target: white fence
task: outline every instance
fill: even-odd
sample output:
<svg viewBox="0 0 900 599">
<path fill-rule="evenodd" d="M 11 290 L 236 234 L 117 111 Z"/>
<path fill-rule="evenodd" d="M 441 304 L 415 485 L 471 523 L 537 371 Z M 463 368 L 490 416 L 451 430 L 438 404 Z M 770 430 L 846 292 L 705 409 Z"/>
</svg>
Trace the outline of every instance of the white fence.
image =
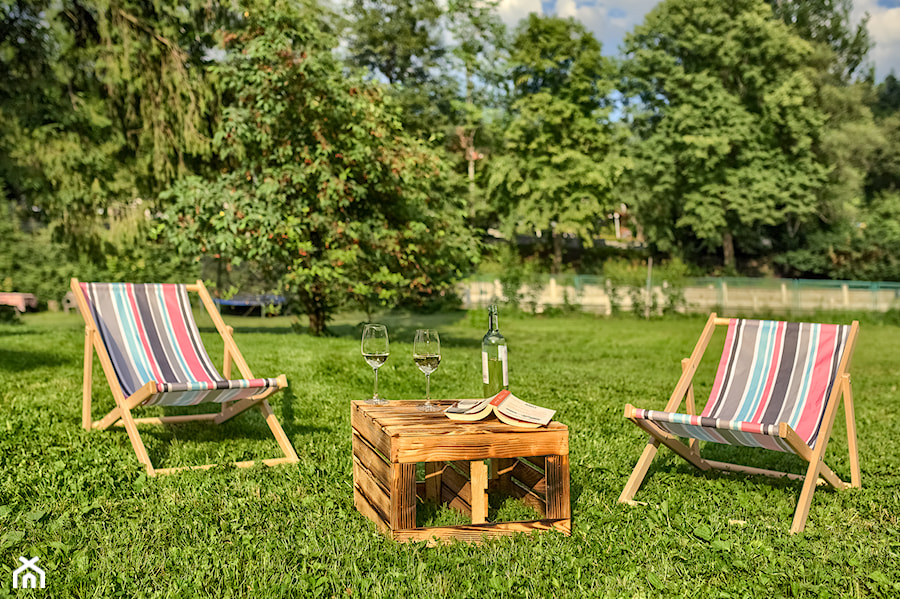
<svg viewBox="0 0 900 599">
<path fill-rule="evenodd" d="M 717 310 L 722 314 L 764 312 L 809 312 L 825 310 L 867 311 L 886 311 L 893 308 L 900 308 L 900 282 L 828 281 L 789 279 L 764 279 L 710 278 L 689 280 L 681 289 L 685 301 L 680 311 L 707 312 Z M 517 291 L 521 307 L 540 313 L 547 307 L 575 305 L 588 312 L 610 314 L 614 305 L 609 298 L 611 292 L 616 293 L 616 302 L 621 310 L 630 312 L 633 308 L 631 295 L 628 288 L 615 289 L 601 276 L 544 276 L 535 283 L 521 285 Z M 482 307 L 497 301 L 509 301 L 501 279 L 482 277 L 460 283 L 459 292 L 465 308 Z M 659 310 L 666 305 L 666 292 L 672 290 L 666 281 L 655 281 L 651 288 Z M 647 306 L 647 289 L 639 289 L 640 299 Z"/>
</svg>

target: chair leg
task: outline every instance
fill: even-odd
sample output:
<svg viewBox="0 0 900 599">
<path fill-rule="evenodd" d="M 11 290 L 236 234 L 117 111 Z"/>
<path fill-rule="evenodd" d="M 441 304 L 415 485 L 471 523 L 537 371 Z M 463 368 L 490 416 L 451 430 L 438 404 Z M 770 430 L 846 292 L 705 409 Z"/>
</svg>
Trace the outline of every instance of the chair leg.
<svg viewBox="0 0 900 599">
<path fill-rule="evenodd" d="M 270 405 L 267 400 L 263 400 L 259 405 L 260 410 L 262 413 L 279 446 L 287 458 L 292 462 L 298 462 L 299 459 L 291 443 L 281 426 Z"/>
<path fill-rule="evenodd" d="M 650 465 L 657 453 L 660 442 L 652 436 L 647 443 L 638 462 L 628 480 L 618 500 L 621 504 L 631 501 L 644 480 Z"/>
<path fill-rule="evenodd" d="M 858 451 L 856 429 L 854 405 L 852 394 L 850 374 L 845 374 L 842 381 L 846 422 L 851 470 L 851 487 L 859 488 L 861 485 L 861 474 L 858 455 Z"/>
<path fill-rule="evenodd" d="M 127 406 L 123 406 L 121 409 L 121 418 L 130 440 L 140 462 L 146 466 L 148 476 L 154 477 L 156 473 L 139 433 L 135 422 Z"/>
<path fill-rule="evenodd" d="M 815 456 L 809 464 L 790 530 L 791 534 L 795 534 L 804 531 L 811 504 L 812 499 L 820 473 L 820 466 L 823 462 Z"/>
<path fill-rule="evenodd" d="M 91 411 L 92 377 L 93 351 L 93 334 L 91 330 L 86 327 L 85 332 L 84 363 L 83 390 L 82 427 L 86 430 L 91 430 L 92 426 Z"/>
</svg>

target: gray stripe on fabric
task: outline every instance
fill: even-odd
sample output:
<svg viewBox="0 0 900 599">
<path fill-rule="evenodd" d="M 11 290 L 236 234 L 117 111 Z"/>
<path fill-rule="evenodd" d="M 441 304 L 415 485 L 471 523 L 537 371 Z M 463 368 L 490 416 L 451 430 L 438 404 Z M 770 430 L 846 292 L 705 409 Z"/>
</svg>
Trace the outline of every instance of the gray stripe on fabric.
<svg viewBox="0 0 900 599">
<path fill-rule="evenodd" d="M 778 371 L 771 393 L 771 400 L 759 422 L 767 424 L 776 424 L 780 422 L 779 417 L 791 378 L 793 370 L 793 364 L 796 354 L 799 332 L 799 323 L 786 323 L 783 336 L 782 350 L 777 367 Z"/>
<path fill-rule="evenodd" d="M 113 297 L 111 284 L 103 283 L 93 283 L 88 285 L 94 315 L 100 334 L 111 360 L 122 392 L 127 397 L 133 393 L 142 385 L 129 355 Z"/>
<path fill-rule="evenodd" d="M 791 416 L 798 405 L 803 399 L 800 394 L 805 385 L 807 364 L 811 358 L 810 353 L 810 345 L 812 341 L 814 326 L 807 323 L 799 323 L 797 348 L 792 365 L 792 376 L 779 413 L 777 422 L 791 422 Z"/>
<path fill-rule="evenodd" d="M 171 325 L 168 314 L 165 308 L 160 285 L 146 285 L 144 289 L 150 309 L 149 315 L 153 323 L 154 328 L 158 337 L 157 341 L 162 353 L 160 361 L 164 360 L 168 367 L 168 371 L 164 373 L 164 382 L 172 382 L 185 380 L 189 377 L 179 358 L 180 353 L 169 330 Z"/>
<path fill-rule="evenodd" d="M 745 320 L 740 323 L 741 337 L 726 393 L 719 411 L 715 416 L 720 419 L 731 421 L 740 409 L 744 401 L 748 385 L 754 364 L 754 358 L 759 341 L 760 331 L 759 321 L 751 320 Z"/>
</svg>

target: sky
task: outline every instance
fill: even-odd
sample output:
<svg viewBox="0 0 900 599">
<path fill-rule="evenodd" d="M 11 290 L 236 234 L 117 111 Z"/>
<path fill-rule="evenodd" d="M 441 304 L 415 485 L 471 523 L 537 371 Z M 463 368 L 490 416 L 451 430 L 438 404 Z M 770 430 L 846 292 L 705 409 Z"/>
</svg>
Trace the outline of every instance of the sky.
<svg viewBox="0 0 900 599">
<path fill-rule="evenodd" d="M 657 0 L 501 0 L 499 10 L 501 17 L 511 27 L 527 14 L 533 12 L 564 17 L 573 17 L 583 23 L 602 43 L 604 55 L 616 55 L 625 35 L 643 21 L 645 15 L 657 4 Z M 852 15 L 855 23 L 867 12 L 870 16 L 868 28 L 875 45 L 868 57 L 875 65 L 876 81 L 880 81 L 893 70 L 900 77 L 900 0 L 853 0 L 854 6 Z"/>
</svg>

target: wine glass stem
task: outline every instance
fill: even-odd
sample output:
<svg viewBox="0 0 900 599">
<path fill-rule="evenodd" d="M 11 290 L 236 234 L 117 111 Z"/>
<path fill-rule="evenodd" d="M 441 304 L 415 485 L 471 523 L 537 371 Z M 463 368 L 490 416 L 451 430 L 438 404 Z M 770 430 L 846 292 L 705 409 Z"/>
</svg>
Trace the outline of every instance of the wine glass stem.
<svg viewBox="0 0 900 599">
<path fill-rule="evenodd" d="M 426 375 L 426 405 L 430 405 L 430 373 Z"/>
<path fill-rule="evenodd" d="M 374 384 L 373 399 L 378 397 L 377 389 L 378 387 L 378 370 L 377 368 L 373 368 L 374 374 Z"/>
</svg>

